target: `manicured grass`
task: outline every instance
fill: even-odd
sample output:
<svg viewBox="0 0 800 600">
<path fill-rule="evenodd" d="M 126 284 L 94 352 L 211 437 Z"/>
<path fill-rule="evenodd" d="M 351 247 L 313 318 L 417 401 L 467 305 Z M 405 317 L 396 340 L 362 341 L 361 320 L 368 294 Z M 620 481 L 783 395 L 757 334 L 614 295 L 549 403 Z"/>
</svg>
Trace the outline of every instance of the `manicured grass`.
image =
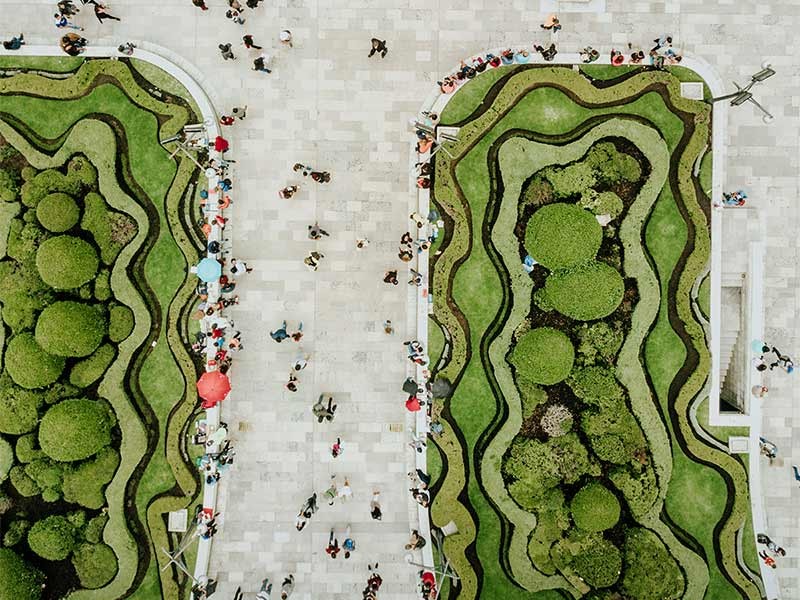
<svg viewBox="0 0 800 600">
<path fill-rule="evenodd" d="M 456 123 L 468 117 L 483 101 L 488 91 L 496 81 L 518 69 L 520 65 L 511 65 L 506 67 L 490 68 L 472 80 L 465 83 L 461 86 L 447 104 L 440 117 L 440 123 L 445 124 Z"/>
<path fill-rule="evenodd" d="M 0 69 L 12 69 L 35 70 L 46 71 L 54 73 L 64 73 L 74 71 L 86 61 L 83 57 L 56 56 L 7 56 L 0 56 Z"/>
<path fill-rule="evenodd" d="M 698 289 L 697 303 L 704 316 L 708 319 L 710 316 L 710 304 L 711 300 L 710 295 L 710 275 L 707 275 L 701 283 Z"/>
<path fill-rule="evenodd" d="M 698 176 L 699 183 L 703 191 L 710 196 L 712 189 L 712 164 L 713 156 L 711 152 L 706 152 L 701 161 Z"/>
<path fill-rule="evenodd" d="M 637 66 L 627 65 L 617 66 L 598 64 L 581 64 L 580 70 L 594 79 L 599 80 L 610 80 L 620 77 L 625 74 L 638 68 Z"/>
<path fill-rule="evenodd" d="M 439 325 L 433 319 L 429 319 L 428 324 L 428 354 L 431 366 L 436 366 L 441 356 L 444 349 L 445 343 L 444 335 Z"/>
<path fill-rule="evenodd" d="M 745 437 L 749 436 L 749 427 L 717 426 L 713 426 L 709 424 L 709 405 L 708 398 L 704 398 L 699 404 L 697 410 L 697 420 L 701 427 L 714 437 L 723 443 L 727 444 L 728 438 L 734 436 L 740 436 Z"/>
</svg>

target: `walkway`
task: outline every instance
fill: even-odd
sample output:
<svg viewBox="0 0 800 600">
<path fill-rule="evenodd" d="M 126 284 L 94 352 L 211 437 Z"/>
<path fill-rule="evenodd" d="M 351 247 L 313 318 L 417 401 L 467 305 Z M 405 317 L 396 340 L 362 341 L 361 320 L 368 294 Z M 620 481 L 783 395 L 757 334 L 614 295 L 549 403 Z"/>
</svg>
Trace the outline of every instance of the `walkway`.
<svg viewBox="0 0 800 600">
<path fill-rule="evenodd" d="M 223 592 L 242 584 L 251 593 L 265 573 L 277 578 L 290 569 L 299 577 L 295 598 L 352 598 L 366 579 L 366 561 L 378 556 L 386 583 L 382 600 L 413 597 L 413 572 L 403 561 L 409 516 L 405 489 L 404 434 L 389 431 L 390 423 L 405 423 L 399 388 L 405 368 L 401 343 L 406 329 L 406 289 L 380 283 L 381 273 L 396 262 L 396 241 L 405 229 L 410 185 L 407 122 L 443 72 L 474 50 L 542 39 L 538 2 L 460 2 L 307 0 L 264 2 L 243 28 L 226 21 L 223 0 L 209 0 L 212 9 L 203 13 L 187 0 L 116 0 L 111 6 L 123 23 L 87 24 L 86 37 L 103 45 L 144 38 L 166 47 L 196 66 L 218 110 L 248 103 L 248 119 L 227 131 L 236 150 L 238 191 L 233 213 L 237 254 L 257 269 L 242 285 L 242 305 L 234 316 L 246 339 L 234 373 L 235 394 L 225 410 L 239 449 L 237 465 L 222 493 L 224 521 L 213 556 Z M 744 81 L 768 57 L 779 73 L 755 92 L 777 118 L 767 128 L 750 105 L 730 110 L 727 188 L 745 187 L 757 210 L 743 212 L 729 225 L 725 257 L 735 261 L 742 240 L 764 237 L 767 231 L 765 297 L 766 337 L 789 353 L 800 354 L 797 258 L 800 76 L 795 65 L 800 6 L 792 1 L 716 3 L 701 0 L 625 2 L 608 0 L 605 14 L 563 13 L 559 47 L 572 53 L 588 42 L 605 53 L 630 41 L 646 45 L 664 30 L 674 33 L 677 44 L 716 65 L 724 81 Z M 800 387 L 775 376 L 764 408 L 764 433 L 780 447 L 785 466 L 762 469 L 770 534 L 789 551 L 779 567 L 783 598 L 800 598 L 800 520 L 792 509 L 800 499 L 787 465 L 800 461 Z M 52 24 L 53 2 L 5 2 L 5 34 L 24 31 L 30 43 L 52 43 L 58 36 Z M 322 509 L 303 533 L 294 532 L 293 517 L 312 486 L 321 491 L 332 472 L 351 475 L 354 497 L 349 505 Z M 292 398 L 282 388 L 296 346 L 274 344 L 267 335 L 284 318 L 305 323 L 304 348 L 313 355 Z M 269 49 L 283 26 L 294 31 L 295 49 L 274 49 L 273 75 L 253 72 L 238 41 L 246 30 Z M 326 186 L 307 184 L 293 200 L 279 200 L 275 191 L 292 180 L 292 163 L 308 163 L 331 172 L 334 180 Z M 359 548 L 350 563 L 329 561 L 323 552 L 329 527 L 350 522 Z M 330 431 L 311 422 L 310 405 L 320 391 L 335 392 L 341 404 Z M 301 260 L 315 244 L 306 239 L 306 225 L 316 219 L 333 235 L 318 244 L 325 257 L 318 273 L 308 273 Z M 368 517 L 369 493 L 375 484 L 383 489 L 384 522 L 374 523 Z M 366 59 L 372 34 L 387 38 L 390 50 L 386 59 Z M 328 450 L 337 432 L 342 435 L 346 452 L 332 464 Z M 223 62 L 216 46 L 232 42 L 239 60 Z M 390 317 L 399 328 L 393 339 L 383 335 L 379 323 Z M 357 254 L 353 240 L 366 234 L 372 244 Z"/>
</svg>

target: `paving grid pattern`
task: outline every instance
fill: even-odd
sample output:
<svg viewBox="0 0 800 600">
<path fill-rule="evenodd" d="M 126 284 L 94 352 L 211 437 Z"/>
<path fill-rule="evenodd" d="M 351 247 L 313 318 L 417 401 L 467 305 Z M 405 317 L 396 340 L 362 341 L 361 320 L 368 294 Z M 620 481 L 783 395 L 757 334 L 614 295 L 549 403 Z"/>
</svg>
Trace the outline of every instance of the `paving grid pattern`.
<svg viewBox="0 0 800 600">
<path fill-rule="evenodd" d="M 226 21 L 224 1 L 209 0 L 210 10 L 202 12 L 186 0 L 115 0 L 110 11 L 124 19 L 100 26 L 86 11 L 77 17 L 92 42 L 112 45 L 128 39 L 153 41 L 184 57 L 206 76 L 208 90 L 220 111 L 248 103 L 248 119 L 228 131 L 237 155 L 235 221 L 236 255 L 249 260 L 257 269 L 241 287 L 242 303 L 234 318 L 247 337 L 234 374 L 235 398 L 225 410 L 238 439 L 239 461 L 225 488 L 224 523 L 214 550 L 212 573 L 217 572 L 224 592 L 239 584 L 252 593 L 263 575 L 298 574 L 297 598 L 352 598 L 366 579 L 366 561 L 379 558 L 386 581 L 382 598 L 408 598 L 413 594 L 413 573 L 402 560 L 409 516 L 405 495 L 404 435 L 388 432 L 388 422 L 406 423 L 398 392 L 405 370 L 401 342 L 406 326 L 406 289 L 388 289 L 379 277 L 395 261 L 395 241 L 404 230 L 409 190 L 407 122 L 444 70 L 477 49 L 542 41 L 536 3 L 514 0 L 437 1 L 407 0 L 279 0 L 248 12 L 244 28 Z M 588 43 L 604 52 L 631 42 L 647 47 L 660 32 L 673 32 L 677 44 L 715 65 L 725 80 L 745 81 L 767 57 L 780 73 L 755 92 L 777 118 L 768 128 L 751 105 L 730 111 L 727 189 L 747 188 L 754 210 L 726 214 L 725 269 L 744 271 L 747 239 L 766 239 L 765 337 L 789 353 L 798 351 L 798 153 L 800 73 L 795 63 L 799 45 L 800 3 L 793 0 L 711 2 L 686 0 L 672 2 L 608 0 L 605 13 L 564 13 L 558 46 L 573 51 Z M 800 598 L 800 521 L 795 507 L 800 495 L 788 465 L 800 461 L 800 413 L 793 405 L 800 396 L 787 377 L 772 376 L 764 410 L 763 433 L 780 447 L 784 466 L 762 469 L 769 533 L 788 549 L 778 568 L 783 598 Z M 5 1 L 4 34 L 25 33 L 29 43 L 53 43 L 58 35 L 52 24 L 53 1 Z M 322 490 L 330 473 L 350 474 L 355 495 L 349 506 L 323 507 L 307 530 L 297 535 L 292 526 L 293 515 L 312 486 Z M 313 357 L 301 376 L 301 391 L 290 398 L 282 386 L 296 346 L 273 344 L 266 334 L 284 319 L 305 321 L 304 347 Z M 326 186 L 306 185 L 292 201 L 278 200 L 276 190 L 292 180 L 291 165 L 299 160 L 333 172 L 333 182 Z M 349 563 L 329 561 L 323 551 L 330 524 L 343 527 L 350 520 L 359 549 Z M 348 392 L 332 428 L 312 424 L 308 409 L 319 391 Z M 245 32 L 253 34 L 275 58 L 273 75 L 252 72 L 239 38 Z M 305 270 L 301 258 L 316 245 L 306 239 L 306 225 L 316 218 L 333 234 L 318 245 L 326 256 L 317 274 Z M 380 525 L 369 521 L 367 505 L 373 484 L 382 488 L 386 517 Z M 372 34 L 387 38 L 390 50 L 386 59 L 366 58 Z M 327 450 L 336 433 L 342 433 L 346 453 L 332 464 Z M 295 33 L 295 49 L 278 48 L 277 35 L 283 26 Z M 231 41 L 239 60 L 222 62 L 216 46 Z M 392 341 L 382 335 L 379 323 L 390 317 L 399 328 Z M 353 241 L 357 235 L 370 237 L 371 247 L 357 255 Z"/>
</svg>

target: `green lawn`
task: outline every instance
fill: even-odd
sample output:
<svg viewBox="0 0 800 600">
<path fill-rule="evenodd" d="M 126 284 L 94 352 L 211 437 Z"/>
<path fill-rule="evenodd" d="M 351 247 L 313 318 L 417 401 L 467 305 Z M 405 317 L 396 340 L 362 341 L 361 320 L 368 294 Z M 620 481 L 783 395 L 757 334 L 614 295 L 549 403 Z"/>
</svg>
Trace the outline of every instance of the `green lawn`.
<svg viewBox="0 0 800 600">
<path fill-rule="evenodd" d="M 710 318 L 710 304 L 711 300 L 710 295 L 710 273 L 702 281 L 698 289 L 697 303 L 704 316 L 708 319 Z"/>
<path fill-rule="evenodd" d="M 46 71 L 54 73 L 62 73 L 74 71 L 83 64 L 85 59 L 81 57 L 57 56 L 7 56 L 0 56 L 0 69 L 17 69 Z"/>
<path fill-rule="evenodd" d="M 462 85 L 450 100 L 440 116 L 440 123 L 445 124 L 457 123 L 471 115 L 474 111 L 483 101 L 486 94 L 496 81 L 518 69 L 520 65 L 512 65 L 507 67 L 489 68 L 482 74 Z"/>
<path fill-rule="evenodd" d="M 445 344 L 445 340 L 444 335 L 439 325 L 432 319 L 428 319 L 428 355 L 432 366 L 436 366 L 442 354 Z"/>
</svg>

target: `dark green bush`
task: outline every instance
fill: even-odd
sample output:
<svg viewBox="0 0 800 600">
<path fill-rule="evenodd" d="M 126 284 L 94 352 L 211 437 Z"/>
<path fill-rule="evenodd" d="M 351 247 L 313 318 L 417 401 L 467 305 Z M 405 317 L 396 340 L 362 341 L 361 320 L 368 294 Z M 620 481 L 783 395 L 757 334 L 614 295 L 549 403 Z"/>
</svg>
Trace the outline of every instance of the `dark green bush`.
<svg viewBox="0 0 800 600">
<path fill-rule="evenodd" d="M 586 403 L 596 406 L 602 406 L 610 401 L 623 399 L 623 390 L 612 371 L 608 368 L 597 366 L 574 369 L 567 382 L 575 395 Z"/>
<path fill-rule="evenodd" d="M 79 534 L 79 539 L 82 539 L 82 529 L 87 525 L 87 520 L 86 511 L 80 509 L 71 511 L 66 515 L 67 520 L 74 526 Z"/>
<path fill-rule="evenodd" d="M 525 248 L 531 256 L 544 266 L 551 270 L 571 267 L 593 259 L 601 245 L 602 239 L 602 228 L 591 213 L 573 204 L 558 203 L 544 206 L 536 211 L 528 222 L 525 237 Z"/>
<path fill-rule="evenodd" d="M 19 437 L 16 442 L 15 449 L 17 460 L 20 463 L 26 464 L 45 457 L 44 454 L 38 446 L 38 438 L 37 433 L 33 432 Z"/>
<path fill-rule="evenodd" d="M 61 290 L 78 288 L 95 277 L 99 263 L 97 253 L 91 244 L 77 237 L 66 235 L 49 238 L 41 244 L 36 255 L 36 265 L 42 280 L 53 288 Z"/>
<path fill-rule="evenodd" d="M 536 206 L 541 206 L 549 203 L 553 201 L 553 188 L 549 181 L 541 177 L 537 176 L 528 183 L 523 190 L 522 194 L 521 203 L 523 207 L 527 205 Z"/>
<path fill-rule="evenodd" d="M 0 433 L 19 435 L 32 431 L 38 423 L 38 410 L 41 404 L 41 398 L 37 393 L 15 385 L 7 374 L 3 374 L 0 378 Z"/>
<path fill-rule="evenodd" d="M 594 188 L 597 183 L 597 179 L 593 169 L 586 161 L 582 161 L 563 167 L 550 167 L 544 171 L 545 176 L 553 186 L 553 191 L 556 198 L 570 198 L 580 194 L 589 189 Z"/>
<path fill-rule="evenodd" d="M 10 443 L 4 438 L 0 437 L 0 483 L 2 483 L 7 477 L 14 463 L 14 452 Z"/>
<path fill-rule="evenodd" d="M 32 334 L 26 332 L 17 335 L 10 340 L 6 349 L 5 362 L 6 368 L 13 381 L 24 388 L 31 389 L 44 387 L 56 381 L 60 376 L 64 368 L 65 362 L 61 356 L 55 356 L 44 351 Z"/>
<path fill-rule="evenodd" d="M 47 348 L 49 352 L 57 356 L 78 357 L 88 356 L 97 349 L 107 332 L 106 316 L 102 305 L 92 305 L 71 301 L 60 301 L 52 304 L 44 309 L 38 317 L 35 331 L 36 339 L 40 345 Z"/>
<path fill-rule="evenodd" d="M 21 186 L 22 201 L 25 206 L 35 208 L 44 197 L 53 192 L 62 192 L 74 197 L 79 197 L 85 188 L 97 182 L 97 172 L 89 161 L 82 157 L 75 157 L 69 161 L 66 175 L 54 169 L 42 171 L 31 177 L 26 172 L 25 183 Z"/>
<path fill-rule="evenodd" d="M 642 177 L 641 168 L 637 160 L 631 155 L 617 151 L 615 146 L 608 141 L 594 146 L 587 157 L 587 162 L 593 169 L 598 179 L 605 183 L 617 183 L 621 181 L 636 182 Z"/>
<path fill-rule="evenodd" d="M 624 337 L 621 329 L 604 321 L 600 321 L 591 325 L 584 324 L 576 331 L 580 342 L 577 351 L 582 360 L 583 364 L 590 365 L 600 361 L 612 364 L 623 342 Z"/>
<path fill-rule="evenodd" d="M 64 473 L 63 490 L 64 498 L 69 502 L 75 503 L 90 509 L 97 509 L 102 507 L 106 502 L 103 492 L 105 487 L 112 479 L 120 461 L 119 454 L 109 446 L 99 451 L 94 459 L 83 462 L 74 467 L 68 466 Z"/>
<path fill-rule="evenodd" d="M 97 543 L 101 541 L 104 528 L 109 518 L 107 514 L 102 512 L 91 519 L 88 523 L 84 531 L 84 537 L 88 543 Z"/>
<path fill-rule="evenodd" d="M 12 202 L 16 200 L 19 193 L 19 179 L 16 173 L 8 169 L 0 168 L 0 200 L 8 202 Z"/>
<path fill-rule="evenodd" d="M 583 579 L 585 583 L 593 588 L 600 588 L 612 586 L 619 578 L 622 566 L 622 557 L 618 548 L 612 543 L 596 533 L 591 534 L 573 530 L 568 537 L 556 542 L 551 551 L 551 556 L 558 569 L 566 573 L 572 571 Z"/>
<path fill-rule="evenodd" d="M 37 484 L 26 474 L 23 466 L 19 465 L 15 465 L 10 472 L 10 481 L 15 490 L 23 497 L 30 497 L 38 495 L 41 491 Z"/>
<path fill-rule="evenodd" d="M 79 545 L 75 550 L 71 559 L 81 584 L 86 589 L 96 589 L 103 586 L 113 579 L 117 572 L 118 565 L 116 556 L 111 548 L 104 544 L 93 544 L 85 543 Z"/>
<path fill-rule="evenodd" d="M 61 464 L 46 458 L 33 461 L 25 466 L 25 472 L 37 485 L 41 491 L 43 499 L 48 502 L 53 502 L 57 500 L 61 497 L 63 473 L 64 468 Z"/>
<path fill-rule="evenodd" d="M 110 310 L 109 325 L 109 337 L 113 342 L 118 343 L 127 338 L 133 330 L 134 326 L 134 316 L 132 311 L 127 306 L 121 305 L 116 305 Z"/>
<path fill-rule="evenodd" d="M 3 546 L 10 547 L 14 546 L 24 539 L 28 530 L 30 529 L 30 522 L 24 519 L 17 519 L 12 521 L 4 535 L 2 540 Z"/>
<path fill-rule="evenodd" d="M 569 511 L 566 507 L 563 492 L 556 486 L 540 496 L 535 508 L 537 522 L 528 545 L 529 555 L 536 568 L 548 575 L 553 575 L 557 571 L 550 558 L 550 549 L 555 541 L 561 539 L 563 532 L 570 528 L 570 522 Z"/>
<path fill-rule="evenodd" d="M 598 193 L 593 190 L 590 193 L 584 194 L 578 202 L 578 206 L 589 211 L 595 215 L 609 215 L 612 219 L 617 217 L 624 211 L 624 205 L 622 200 L 617 194 L 612 191 L 607 191 Z"/>
<path fill-rule="evenodd" d="M 107 265 L 113 264 L 122 248 L 134 238 L 137 232 L 136 223 L 125 214 L 111 210 L 103 198 L 97 193 L 91 192 L 84 198 L 84 214 L 81 223 L 82 228 L 91 233 L 99 249 L 102 262 Z"/>
<path fill-rule="evenodd" d="M 93 295 L 95 299 L 101 302 L 104 302 L 110 299 L 113 295 L 110 283 L 110 278 L 111 274 L 109 269 L 102 268 L 98 272 L 94 281 L 94 291 Z"/>
<path fill-rule="evenodd" d="M 0 552 L 0 571 L 3 575 L 0 579 L 0 600 L 37 600 L 41 598 L 42 586 L 44 579 L 43 573 L 30 565 L 10 549 L 2 548 Z"/>
<path fill-rule="evenodd" d="M 63 193 L 57 192 L 48 195 L 40 201 L 36 209 L 36 216 L 40 224 L 46 229 L 52 232 L 59 233 L 67 231 L 76 225 L 80 217 L 80 210 L 74 199 L 70 196 Z"/>
<path fill-rule="evenodd" d="M 45 454 L 57 461 L 68 462 L 81 460 L 92 456 L 111 443 L 111 430 L 113 420 L 106 405 L 102 403 L 85 399 L 69 399 L 61 402 L 48 409 L 41 421 L 39 429 L 39 443 Z"/>
<path fill-rule="evenodd" d="M 0 489 L 0 515 L 3 515 L 9 511 L 14 507 L 15 503 L 13 499 L 6 493 Z"/>
<path fill-rule="evenodd" d="M 545 385 L 551 385 L 564 380 L 570 373 L 574 359 L 574 349 L 571 341 L 563 332 L 549 327 L 544 327 L 531 330 L 523 334 L 517 342 L 511 354 L 510 360 L 517 372 L 524 372 L 526 380 Z"/>
<path fill-rule="evenodd" d="M 106 343 L 98 348 L 91 356 L 75 364 L 70 371 L 70 384 L 83 388 L 88 386 L 100 379 L 114 359 L 116 355 L 116 351 L 113 345 Z"/>
<path fill-rule="evenodd" d="M 557 311 L 576 320 L 588 321 L 602 318 L 612 313 L 621 303 L 624 293 L 624 281 L 617 270 L 602 262 L 594 261 L 574 268 L 556 271 L 548 276 L 545 285 L 546 294 Z"/>
<path fill-rule="evenodd" d="M 626 533 L 624 550 L 625 568 L 621 588 L 627 598 L 631 600 L 676 600 L 683 596 L 684 580 L 680 568 L 661 540 L 651 531 L 641 528 L 631 528 Z"/>
<path fill-rule="evenodd" d="M 24 265 L 29 266 L 35 263 L 36 253 L 41 244 L 52 235 L 34 222 L 25 222 L 17 218 L 12 220 L 7 243 L 7 255 Z"/>
<path fill-rule="evenodd" d="M 655 473 L 651 466 L 633 463 L 626 466 L 616 467 L 609 472 L 609 479 L 625 498 L 634 517 L 640 518 L 648 512 L 658 498 L 658 488 Z"/>
<path fill-rule="evenodd" d="M 585 532 L 599 532 L 614 527 L 618 522 L 620 514 L 620 505 L 615 495 L 600 483 L 595 481 L 587 484 L 577 492 L 570 503 L 571 514 L 576 526 Z"/>
<path fill-rule="evenodd" d="M 28 543 L 31 550 L 38 555 L 48 560 L 56 561 L 66 559 L 74 548 L 76 543 L 75 528 L 65 517 L 58 515 L 53 515 L 34 523 L 28 534 Z"/>
<path fill-rule="evenodd" d="M 595 453 L 601 460 L 617 464 L 624 464 L 632 460 L 639 455 L 646 456 L 646 444 L 644 436 L 636 420 L 622 399 L 606 401 L 601 410 L 589 410 L 582 413 L 581 427 L 586 434 Z"/>
<path fill-rule="evenodd" d="M 31 328 L 35 323 L 35 314 L 51 302 L 54 296 L 53 290 L 42 281 L 33 263 L 29 268 L 12 260 L 0 261 L 0 302 L 3 306 L 2 316 L 5 323 L 16 333 L 22 330 Z"/>
</svg>

